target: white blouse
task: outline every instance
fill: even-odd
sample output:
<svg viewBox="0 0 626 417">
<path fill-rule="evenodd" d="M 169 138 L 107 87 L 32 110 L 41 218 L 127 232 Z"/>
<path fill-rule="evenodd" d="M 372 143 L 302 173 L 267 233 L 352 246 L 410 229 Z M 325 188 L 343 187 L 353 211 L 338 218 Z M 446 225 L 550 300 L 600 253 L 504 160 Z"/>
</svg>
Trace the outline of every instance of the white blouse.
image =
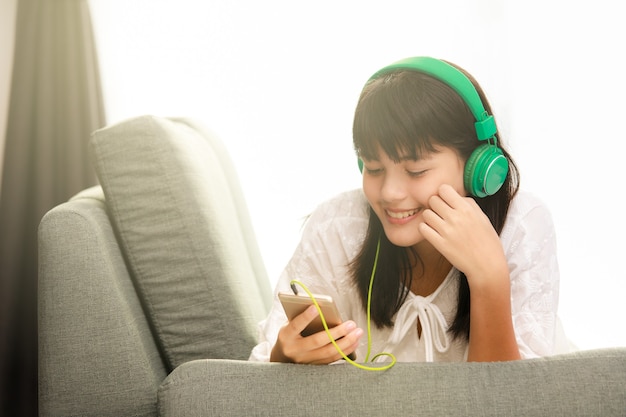
<svg viewBox="0 0 626 417">
<path fill-rule="evenodd" d="M 508 261 L 511 283 L 512 316 L 518 345 L 523 358 L 545 356 L 557 353 L 559 274 L 555 233 L 551 216 L 545 205 L 533 195 L 520 190 L 513 200 L 500 238 Z M 291 292 L 290 281 L 296 279 L 304 283 L 312 293 L 329 295 L 335 300 L 342 318 L 354 320 L 365 332 L 357 350 L 357 361 L 365 359 L 367 351 L 367 323 L 366 314 L 350 275 L 348 266 L 358 253 L 366 232 L 368 221 L 368 204 L 361 189 L 340 194 L 320 205 L 307 220 L 301 241 L 276 286 L 275 295 L 280 291 Z M 438 288 L 426 298 L 409 292 L 408 298 L 396 314 L 393 328 L 379 328 L 372 323 L 371 328 L 372 346 L 370 358 L 382 352 L 394 354 L 399 362 L 434 361 L 464 361 L 467 356 L 467 342 L 461 338 L 453 339 L 447 330 L 455 316 L 459 273 L 454 267 Z M 251 361 L 268 361 L 279 330 L 288 320 L 276 295 L 268 317 L 259 324 L 259 342 L 250 355 Z M 418 318 L 422 328 L 421 336 L 417 331 Z"/>
</svg>

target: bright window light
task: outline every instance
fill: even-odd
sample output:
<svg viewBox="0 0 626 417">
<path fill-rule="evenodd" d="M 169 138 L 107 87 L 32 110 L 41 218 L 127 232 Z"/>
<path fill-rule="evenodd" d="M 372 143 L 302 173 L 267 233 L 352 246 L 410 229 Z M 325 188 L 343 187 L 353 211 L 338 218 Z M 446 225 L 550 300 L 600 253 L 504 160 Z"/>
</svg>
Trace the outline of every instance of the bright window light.
<svg viewBox="0 0 626 417">
<path fill-rule="evenodd" d="M 626 221 L 622 211 L 622 188 L 623 98 L 626 94 L 622 73 L 624 28 L 615 1 L 595 1 L 593 9 L 565 1 L 544 2 L 443 0 L 430 2 L 349 0 L 306 3 L 283 0 L 258 1 L 125 0 L 90 0 L 99 52 L 108 124 L 143 114 L 192 117 L 218 133 L 228 148 L 237 167 L 268 274 L 274 284 L 298 242 L 303 219 L 317 204 L 337 193 L 361 185 L 351 141 L 352 114 L 361 88 L 372 72 L 393 61 L 410 55 L 430 55 L 459 63 L 478 79 L 489 97 L 502 132 L 521 169 L 523 186 L 541 197 L 550 205 L 557 228 L 561 271 L 561 316 L 569 337 L 581 348 L 626 345 L 626 332 L 618 330 L 626 313 L 623 290 L 626 274 L 621 264 Z"/>
</svg>

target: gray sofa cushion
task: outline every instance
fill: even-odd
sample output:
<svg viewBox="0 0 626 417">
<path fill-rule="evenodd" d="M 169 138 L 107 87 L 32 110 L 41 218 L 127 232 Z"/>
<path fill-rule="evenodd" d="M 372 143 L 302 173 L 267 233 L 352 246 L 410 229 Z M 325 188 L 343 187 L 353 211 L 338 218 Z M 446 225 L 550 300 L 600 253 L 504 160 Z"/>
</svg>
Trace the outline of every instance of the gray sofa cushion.
<svg viewBox="0 0 626 417">
<path fill-rule="evenodd" d="M 324 366 L 206 360 L 185 364 L 169 375 L 159 389 L 158 402 L 159 415 L 163 417 L 240 416 L 462 416 L 500 417 L 513 416 L 534 417 L 623 416 L 626 409 L 626 348 L 579 352 L 553 357 L 501 363 L 398 363 L 392 369 L 381 372 L 367 372 L 345 364 Z"/>
<path fill-rule="evenodd" d="M 232 197 L 235 208 L 237 212 L 238 221 L 240 226 L 247 250 L 246 252 L 257 279 L 257 285 L 261 299 L 264 303 L 266 311 L 269 311 L 273 302 L 273 293 L 259 249 L 254 230 L 250 218 L 247 206 L 247 202 L 243 193 L 238 179 L 238 175 L 227 149 L 217 135 L 216 135 L 204 126 L 193 119 L 179 118 L 169 118 L 173 121 L 188 126 L 204 137 L 209 143 L 213 152 L 219 161 L 222 169 L 223 174 L 228 183 L 229 191 Z"/>
<path fill-rule="evenodd" d="M 104 190 L 110 215 L 137 287 L 170 369 L 190 360 L 202 358 L 246 359 L 256 340 L 256 323 L 266 315 L 265 301 L 257 296 L 260 287 L 270 285 L 258 279 L 256 270 L 249 255 L 249 245 L 240 226 L 240 210 L 230 190 L 233 184 L 225 175 L 220 154 L 215 152 L 206 132 L 200 132 L 184 122 L 150 116 L 144 116 L 125 121 L 95 132 L 90 143 L 90 150 L 98 178 Z"/>
<path fill-rule="evenodd" d="M 167 374 L 126 268 L 106 213 L 102 191 L 98 186 L 81 193 L 70 201 L 53 208 L 43 218 L 39 227 L 39 286 L 38 290 L 39 340 L 39 410 L 41 416 L 153 416 L 156 412 L 156 390 Z"/>
</svg>

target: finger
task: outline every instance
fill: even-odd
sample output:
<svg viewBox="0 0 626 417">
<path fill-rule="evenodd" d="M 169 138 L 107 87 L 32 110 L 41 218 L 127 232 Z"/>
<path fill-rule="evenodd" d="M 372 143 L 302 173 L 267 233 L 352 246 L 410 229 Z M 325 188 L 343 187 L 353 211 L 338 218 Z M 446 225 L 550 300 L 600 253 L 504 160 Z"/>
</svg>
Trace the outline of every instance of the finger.
<svg viewBox="0 0 626 417">
<path fill-rule="evenodd" d="M 455 210 L 470 211 L 482 211 L 477 203 L 474 198 L 459 194 L 452 186 L 446 184 L 442 184 L 439 189 L 439 195 L 442 200 L 446 202 L 449 206 Z"/>
<path fill-rule="evenodd" d="M 297 363 L 314 363 L 318 364 L 329 363 L 339 360 L 342 356 L 332 342 L 325 330 L 323 330 L 307 337 L 303 337 L 295 333 L 299 327 L 293 325 L 289 335 L 283 335 L 279 333 L 279 337 L 283 354 L 291 361 Z M 357 341 L 362 333 L 361 329 L 356 329 L 356 325 L 353 321 L 349 321 L 329 329 L 332 338 L 343 352 L 346 348 L 345 354 L 351 353 L 354 349 L 350 350 L 351 345 L 353 345 L 355 337 Z M 356 333 L 358 337 L 354 336 L 355 329 L 360 331 Z M 301 314 L 305 315 L 306 311 Z M 296 316 L 292 322 L 296 320 Z"/>
<path fill-rule="evenodd" d="M 444 219 L 448 217 L 450 212 L 452 211 L 452 207 L 444 200 L 438 195 L 434 195 L 429 198 L 428 202 L 429 208 L 441 218 Z"/>
<path fill-rule="evenodd" d="M 300 335 L 305 328 L 316 318 L 319 314 L 315 305 L 311 305 L 305 310 L 300 314 L 292 319 L 287 326 L 290 333 Z"/>
<path fill-rule="evenodd" d="M 445 221 L 439 213 L 432 209 L 427 209 L 423 212 L 422 216 L 424 223 L 434 230 L 440 232 L 445 225 Z"/>
<path fill-rule="evenodd" d="M 438 196 L 448 205 L 453 208 L 455 208 L 464 203 L 465 197 L 459 194 L 453 187 L 448 184 L 442 184 L 438 190 Z"/>
<path fill-rule="evenodd" d="M 359 338 L 362 333 L 361 329 L 357 329 L 356 323 L 352 321 L 347 321 L 329 329 L 330 336 L 342 350 L 342 351 L 351 347 L 351 345 L 358 341 Z M 325 331 L 321 331 L 309 337 L 313 340 L 313 344 L 319 346 L 321 350 L 326 352 L 320 354 L 323 358 L 334 357 L 338 354 L 336 347 L 332 343 L 327 332 Z M 351 352 L 343 352 L 347 354 Z"/>
<path fill-rule="evenodd" d="M 357 327 L 355 321 L 347 321 L 329 329 L 330 336 L 335 340 L 337 340 L 345 336 L 352 331 Z M 323 330 L 311 336 L 317 341 L 319 345 L 322 345 L 328 343 L 329 337 L 325 330 Z"/>
<path fill-rule="evenodd" d="M 418 225 L 418 229 L 424 238 L 430 243 L 440 252 L 445 248 L 444 244 L 444 240 L 440 233 L 434 228 L 430 224 L 423 222 Z"/>
<path fill-rule="evenodd" d="M 316 356 L 316 358 L 312 363 L 318 364 L 331 363 L 343 358 L 343 355 L 348 356 L 356 350 L 359 344 L 360 339 L 364 333 L 362 329 L 356 328 L 344 336 L 337 339 L 334 345 L 326 339 L 328 343 L 310 354 Z"/>
</svg>

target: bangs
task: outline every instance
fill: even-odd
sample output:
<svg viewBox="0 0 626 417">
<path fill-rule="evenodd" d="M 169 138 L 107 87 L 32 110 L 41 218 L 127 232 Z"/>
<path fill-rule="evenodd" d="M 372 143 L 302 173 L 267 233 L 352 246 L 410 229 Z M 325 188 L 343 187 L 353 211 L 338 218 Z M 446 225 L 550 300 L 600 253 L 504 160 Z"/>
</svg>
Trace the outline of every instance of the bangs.
<svg viewBox="0 0 626 417">
<path fill-rule="evenodd" d="M 458 102 L 457 96 L 451 90 L 449 97 L 441 97 L 441 82 L 431 79 L 424 83 L 424 77 L 417 73 L 407 71 L 388 74 L 372 81 L 365 87 L 356 109 L 353 125 L 353 142 L 355 151 L 359 157 L 369 160 L 378 160 L 380 149 L 392 160 L 397 163 L 406 158 L 419 160 L 426 154 L 435 152 L 437 145 L 456 147 L 467 133 L 458 131 L 458 126 L 454 126 L 452 114 L 458 109 L 451 108 L 449 100 Z M 473 116 L 469 112 L 469 120 L 473 128 Z"/>
</svg>

